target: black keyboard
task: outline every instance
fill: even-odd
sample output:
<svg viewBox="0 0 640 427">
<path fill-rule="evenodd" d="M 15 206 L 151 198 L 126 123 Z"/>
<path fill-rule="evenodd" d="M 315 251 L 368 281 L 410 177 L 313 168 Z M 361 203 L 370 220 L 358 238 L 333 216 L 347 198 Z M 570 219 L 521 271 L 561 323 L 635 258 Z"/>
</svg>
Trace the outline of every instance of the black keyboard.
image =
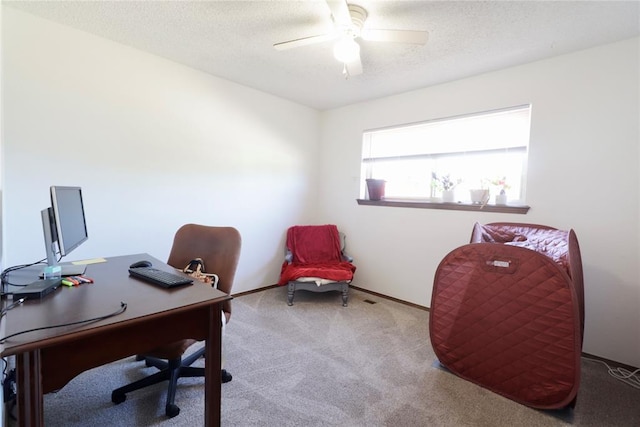
<svg viewBox="0 0 640 427">
<path fill-rule="evenodd" d="M 156 285 L 166 288 L 171 288 L 191 284 L 194 282 L 191 278 L 164 271 L 151 267 L 140 267 L 136 268 L 130 268 L 129 271 L 130 275 Z"/>
</svg>

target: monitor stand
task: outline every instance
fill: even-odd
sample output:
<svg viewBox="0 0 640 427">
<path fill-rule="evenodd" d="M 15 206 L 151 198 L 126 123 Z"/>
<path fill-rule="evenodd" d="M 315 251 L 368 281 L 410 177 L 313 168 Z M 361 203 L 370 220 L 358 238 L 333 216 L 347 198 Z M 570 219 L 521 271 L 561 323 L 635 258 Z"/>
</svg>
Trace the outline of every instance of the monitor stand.
<svg viewBox="0 0 640 427">
<path fill-rule="evenodd" d="M 58 264 L 61 268 L 61 277 L 70 276 L 74 276 L 83 275 L 86 270 L 86 265 L 63 264 Z M 40 278 L 44 278 L 44 271 L 40 273 Z"/>
<path fill-rule="evenodd" d="M 73 276 L 82 275 L 85 273 L 86 269 L 86 265 L 85 265 L 64 264 L 66 265 L 59 265 L 62 267 L 61 276 Z"/>
</svg>

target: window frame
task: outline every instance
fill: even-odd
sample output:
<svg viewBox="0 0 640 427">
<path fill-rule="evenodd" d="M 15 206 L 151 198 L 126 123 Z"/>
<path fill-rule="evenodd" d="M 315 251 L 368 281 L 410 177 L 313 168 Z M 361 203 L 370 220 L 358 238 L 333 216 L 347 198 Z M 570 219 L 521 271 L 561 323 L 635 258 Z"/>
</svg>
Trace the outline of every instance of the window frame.
<svg viewBox="0 0 640 427">
<path fill-rule="evenodd" d="M 530 207 L 524 203 L 526 188 L 529 144 L 530 140 L 531 103 L 504 108 L 459 115 L 381 128 L 365 130 L 363 134 L 361 160 L 360 187 L 360 196 L 357 200 L 359 205 L 369 205 L 399 207 L 414 207 L 418 208 L 517 213 L 526 214 Z M 381 200 L 371 200 L 366 198 L 366 179 L 375 178 L 372 171 L 376 162 L 424 160 L 437 164 L 438 159 L 442 159 L 461 156 L 478 156 L 492 153 L 503 154 L 524 153 L 520 169 L 515 175 L 520 174 L 520 182 L 518 183 L 519 197 L 505 205 L 500 205 L 491 203 L 475 204 L 468 201 L 445 202 L 434 197 L 434 192 L 431 187 L 428 198 L 423 193 L 404 197 L 386 197 Z M 429 125 L 445 122 L 451 122 L 462 119 L 471 119 L 484 116 L 494 116 L 502 113 L 527 114 L 526 136 L 520 131 L 520 135 L 514 133 L 513 143 L 509 137 L 507 142 L 502 142 L 502 146 L 492 148 L 493 140 L 488 139 L 488 149 L 467 149 L 464 142 L 456 147 L 454 142 L 452 151 L 444 152 L 440 143 L 440 148 L 420 148 L 420 131 L 429 132 Z M 414 141 L 409 140 L 409 153 L 405 155 L 392 153 L 383 146 L 387 141 L 377 142 L 371 140 L 378 131 L 384 139 L 384 132 L 397 130 L 411 132 L 411 127 L 416 128 L 417 145 L 410 145 Z M 445 133 L 444 141 L 454 141 L 450 135 Z M 430 167 L 426 173 L 437 171 L 437 167 Z M 515 120 L 523 120 L 516 116 Z M 435 183 L 430 179 L 431 186 Z"/>
</svg>

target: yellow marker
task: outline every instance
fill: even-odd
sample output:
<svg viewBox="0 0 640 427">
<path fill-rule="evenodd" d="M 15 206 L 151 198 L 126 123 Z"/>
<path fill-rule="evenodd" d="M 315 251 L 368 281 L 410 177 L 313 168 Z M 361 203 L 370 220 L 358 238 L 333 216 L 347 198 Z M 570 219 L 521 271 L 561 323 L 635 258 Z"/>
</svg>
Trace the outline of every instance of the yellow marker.
<svg viewBox="0 0 640 427">
<path fill-rule="evenodd" d="M 60 282 L 64 285 L 69 287 L 73 287 L 74 285 L 73 283 L 67 280 L 64 280 L 64 279 Z"/>
</svg>

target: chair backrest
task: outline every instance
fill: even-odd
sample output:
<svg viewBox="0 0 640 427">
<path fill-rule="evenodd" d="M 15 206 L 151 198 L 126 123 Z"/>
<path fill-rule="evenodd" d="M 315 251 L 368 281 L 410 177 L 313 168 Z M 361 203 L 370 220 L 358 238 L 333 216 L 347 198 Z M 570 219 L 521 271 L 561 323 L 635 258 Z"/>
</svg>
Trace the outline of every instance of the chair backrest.
<svg viewBox="0 0 640 427">
<path fill-rule="evenodd" d="M 239 259 L 241 248 L 241 236 L 237 229 L 230 227 L 209 226 L 194 224 L 186 224 L 179 228 L 174 237 L 173 245 L 167 263 L 175 268 L 182 269 L 192 260 L 200 257 L 204 262 L 206 273 L 216 273 L 219 278 L 218 289 L 230 295 Z M 222 305 L 228 322 L 231 314 L 231 302 L 227 301 Z"/>
<path fill-rule="evenodd" d="M 337 227 L 332 224 L 326 224 L 324 225 L 299 225 L 290 227 L 287 231 L 287 235 L 286 246 L 292 254 L 293 262 L 302 264 L 319 263 L 336 263 L 341 262 L 341 241 Z"/>
</svg>

